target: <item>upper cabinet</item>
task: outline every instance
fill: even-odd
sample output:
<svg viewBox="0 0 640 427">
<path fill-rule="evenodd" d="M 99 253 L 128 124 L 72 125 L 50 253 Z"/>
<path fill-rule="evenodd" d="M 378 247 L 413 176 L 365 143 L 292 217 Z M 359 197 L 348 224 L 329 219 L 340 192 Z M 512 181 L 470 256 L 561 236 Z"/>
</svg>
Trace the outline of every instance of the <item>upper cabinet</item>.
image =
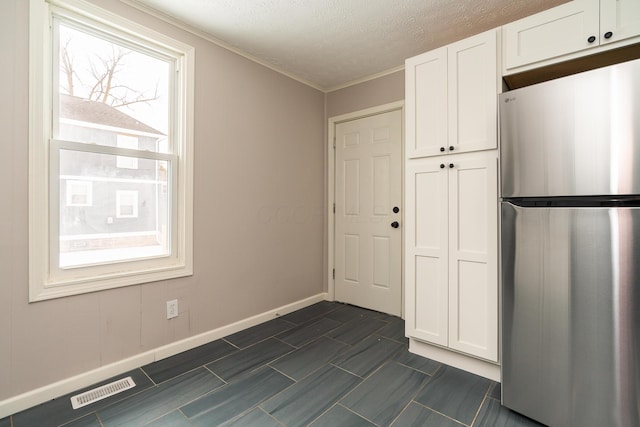
<svg viewBox="0 0 640 427">
<path fill-rule="evenodd" d="M 406 154 L 408 158 L 414 158 L 467 152 L 497 148 L 497 95 L 498 91 L 497 30 L 492 30 L 436 50 L 406 60 Z"/>
<path fill-rule="evenodd" d="M 639 41 L 632 38 L 640 35 L 640 0 L 574 0 L 556 7 L 503 26 L 504 61 L 504 73 L 508 74 L 527 70 L 531 68 L 594 53 L 598 50 L 606 50 Z"/>
</svg>

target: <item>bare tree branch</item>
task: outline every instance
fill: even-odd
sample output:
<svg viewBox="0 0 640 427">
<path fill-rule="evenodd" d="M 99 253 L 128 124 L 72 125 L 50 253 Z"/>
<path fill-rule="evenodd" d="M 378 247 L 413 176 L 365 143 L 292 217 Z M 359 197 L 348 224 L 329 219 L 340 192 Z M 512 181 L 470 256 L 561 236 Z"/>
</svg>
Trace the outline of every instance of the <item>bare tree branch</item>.
<svg viewBox="0 0 640 427">
<path fill-rule="evenodd" d="M 123 59 L 132 52 L 113 45 L 110 54 L 103 56 L 95 55 L 89 59 L 87 72 L 91 76 L 92 84 L 86 85 L 88 99 L 109 105 L 115 108 L 141 103 L 149 103 L 158 99 L 158 83 L 156 83 L 155 89 L 152 94 L 137 90 L 127 85 L 119 83 L 118 74 L 122 71 Z M 82 83 L 78 74 L 75 70 L 76 65 L 69 53 L 70 37 L 61 48 L 61 67 L 66 80 L 66 90 L 68 94 L 75 95 L 76 82 Z"/>
<path fill-rule="evenodd" d="M 71 40 L 69 37 L 64 43 L 62 47 L 61 56 L 61 62 L 62 72 L 64 73 L 66 81 L 66 85 L 65 89 L 69 95 L 74 96 L 74 79 L 79 77 L 74 70 L 74 61 L 69 52 L 68 47 Z"/>
</svg>

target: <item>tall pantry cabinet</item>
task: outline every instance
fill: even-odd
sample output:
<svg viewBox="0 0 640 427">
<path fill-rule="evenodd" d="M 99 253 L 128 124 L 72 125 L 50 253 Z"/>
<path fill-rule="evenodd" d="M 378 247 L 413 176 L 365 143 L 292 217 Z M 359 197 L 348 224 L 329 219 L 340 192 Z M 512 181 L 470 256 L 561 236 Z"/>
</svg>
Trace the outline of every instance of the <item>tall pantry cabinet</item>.
<svg viewBox="0 0 640 427">
<path fill-rule="evenodd" d="M 412 351 L 495 379 L 498 359 L 498 210 L 497 97 L 499 90 L 498 31 L 492 30 L 436 50 L 406 60 L 405 232 L 405 299 L 406 331 Z"/>
</svg>

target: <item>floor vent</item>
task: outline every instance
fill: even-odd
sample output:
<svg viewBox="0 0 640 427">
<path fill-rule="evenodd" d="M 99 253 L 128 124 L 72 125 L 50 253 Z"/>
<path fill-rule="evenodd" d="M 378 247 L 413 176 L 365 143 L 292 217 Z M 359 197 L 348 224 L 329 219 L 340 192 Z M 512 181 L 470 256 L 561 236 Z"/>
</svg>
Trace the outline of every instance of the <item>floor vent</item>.
<svg viewBox="0 0 640 427">
<path fill-rule="evenodd" d="M 131 377 L 127 377 L 111 383 L 110 383 L 88 391 L 75 396 L 71 397 L 71 401 L 73 409 L 77 409 L 114 395 L 129 389 L 135 387 L 135 384 Z"/>
</svg>

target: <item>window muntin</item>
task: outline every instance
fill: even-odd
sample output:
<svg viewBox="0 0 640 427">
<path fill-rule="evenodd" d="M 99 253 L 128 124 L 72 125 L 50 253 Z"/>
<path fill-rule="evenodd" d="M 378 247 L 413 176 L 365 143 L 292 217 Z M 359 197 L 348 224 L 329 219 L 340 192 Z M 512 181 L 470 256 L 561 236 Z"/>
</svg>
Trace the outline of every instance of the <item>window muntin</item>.
<svg viewBox="0 0 640 427">
<path fill-rule="evenodd" d="M 188 275 L 192 274 L 192 164 L 193 48 L 119 17 L 83 0 L 30 0 L 30 176 L 30 299 L 34 301 Z M 103 90 L 102 97 L 92 97 L 88 79 L 100 76 L 99 61 L 81 71 L 81 64 L 102 58 L 109 49 L 127 58 L 118 70 L 119 78 L 110 95 Z M 78 80 L 71 91 L 64 62 L 71 58 Z M 122 103 L 139 99 L 145 102 Z"/>
</svg>

